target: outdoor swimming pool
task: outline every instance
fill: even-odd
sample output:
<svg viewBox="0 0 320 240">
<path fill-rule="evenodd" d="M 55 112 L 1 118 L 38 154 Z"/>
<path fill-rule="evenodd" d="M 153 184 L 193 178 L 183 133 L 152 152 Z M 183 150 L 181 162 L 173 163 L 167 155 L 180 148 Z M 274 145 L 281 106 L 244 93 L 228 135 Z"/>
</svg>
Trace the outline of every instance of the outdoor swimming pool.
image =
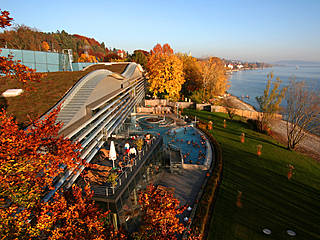
<svg viewBox="0 0 320 240">
<path fill-rule="evenodd" d="M 207 149 L 206 148 L 206 144 L 197 130 L 190 126 L 182 127 L 176 127 L 172 126 L 173 120 L 170 118 L 159 119 L 159 122 L 157 119 L 153 119 L 149 116 L 144 116 L 137 119 L 141 128 L 150 133 L 155 132 L 159 133 L 163 136 L 164 144 L 171 144 L 180 149 L 183 156 L 184 162 L 186 164 L 203 165 L 206 158 Z"/>
</svg>

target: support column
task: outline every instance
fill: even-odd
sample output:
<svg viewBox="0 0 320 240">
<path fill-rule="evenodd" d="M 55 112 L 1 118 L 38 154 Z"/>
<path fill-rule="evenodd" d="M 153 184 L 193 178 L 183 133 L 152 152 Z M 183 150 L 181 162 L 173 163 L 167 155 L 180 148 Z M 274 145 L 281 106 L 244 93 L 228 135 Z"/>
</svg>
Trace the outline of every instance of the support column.
<svg viewBox="0 0 320 240">
<path fill-rule="evenodd" d="M 133 190 L 133 196 L 134 204 L 135 206 L 139 203 L 137 201 L 137 196 L 136 189 L 135 186 Z"/>
<path fill-rule="evenodd" d="M 149 167 L 148 165 L 146 173 L 146 178 L 148 184 L 149 181 Z"/>
<path fill-rule="evenodd" d="M 112 221 L 114 228 L 115 231 L 118 231 L 118 228 L 117 215 L 118 214 L 114 213 L 112 215 Z"/>
</svg>

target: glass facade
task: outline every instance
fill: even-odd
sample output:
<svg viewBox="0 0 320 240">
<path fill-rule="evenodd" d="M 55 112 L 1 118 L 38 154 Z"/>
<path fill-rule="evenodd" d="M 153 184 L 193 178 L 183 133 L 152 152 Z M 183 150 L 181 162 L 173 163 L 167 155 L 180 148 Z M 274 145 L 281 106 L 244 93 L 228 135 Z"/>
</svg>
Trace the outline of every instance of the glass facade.
<svg viewBox="0 0 320 240">
<path fill-rule="evenodd" d="M 35 51 L 14 49 L 0 48 L 0 56 L 6 56 L 4 57 L 12 56 L 14 61 L 20 61 L 21 64 L 25 65 L 30 68 L 34 69 L 38 72 L 49 72 L 66 71 L 70 71 L 71 67 L 68 55 L 66 54 L 50 52 Z"/>
</svg>

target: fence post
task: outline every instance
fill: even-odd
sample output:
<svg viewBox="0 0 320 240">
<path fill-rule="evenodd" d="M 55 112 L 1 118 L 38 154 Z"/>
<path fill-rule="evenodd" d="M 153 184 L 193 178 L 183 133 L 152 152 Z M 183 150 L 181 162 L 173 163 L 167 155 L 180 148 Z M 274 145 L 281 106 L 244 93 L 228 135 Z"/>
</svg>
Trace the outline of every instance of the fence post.
<svg viewBox="0 0 320 240">
<path fill-rule="evenodd" d="M 34 61 L 35 69 L 37 72 L 36 61 L 36 55 L 35 51 L 33 51 L 34 55 Z"/>
</svg>

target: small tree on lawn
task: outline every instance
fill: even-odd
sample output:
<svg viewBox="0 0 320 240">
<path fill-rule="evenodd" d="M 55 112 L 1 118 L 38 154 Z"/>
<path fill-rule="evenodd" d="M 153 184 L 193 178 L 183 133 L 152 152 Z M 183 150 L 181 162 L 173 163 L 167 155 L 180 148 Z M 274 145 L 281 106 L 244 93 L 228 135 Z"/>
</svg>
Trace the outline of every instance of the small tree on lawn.
<svg viewBox="0 0 320 240">
<path fill-rule="evenodd" d="M 307 88 L 304 82 L 297 82 L 292 78 L 286 95 L 287 108 L 286 106 L 285 112 L 287 117 L 287 148 L 290 150 L 294 149 L 304 138 L 308 131 L 313 132 L 319 133 L 320 127 L 320 100 L 319 93 Z"/>
<path fill-rule="evenodd" d="M 269 128 L 270 122 L 274 117 L 277 112 L 279 112 L 280 108 L 280 104 L 285 95 L 286 89 L 287 88 L 284 88 L 280 89 L 281 80 L 277 77 L 275 81 L 273 81 L 274 76 L 272 72 L 271 73 L 267 75 L 268 81 L 266 87 L 262 96 L 256 97 L 256 99 L 258 103 L 260 112 L 262 112 L 263 113 L 259 115 L 258 120 L 258 127 L 257 125 L 258 130 L 262 132 L 267 130 Z M 271 83 L 273 86 L 272 90 L 271 88 Z"/>
</svg>

